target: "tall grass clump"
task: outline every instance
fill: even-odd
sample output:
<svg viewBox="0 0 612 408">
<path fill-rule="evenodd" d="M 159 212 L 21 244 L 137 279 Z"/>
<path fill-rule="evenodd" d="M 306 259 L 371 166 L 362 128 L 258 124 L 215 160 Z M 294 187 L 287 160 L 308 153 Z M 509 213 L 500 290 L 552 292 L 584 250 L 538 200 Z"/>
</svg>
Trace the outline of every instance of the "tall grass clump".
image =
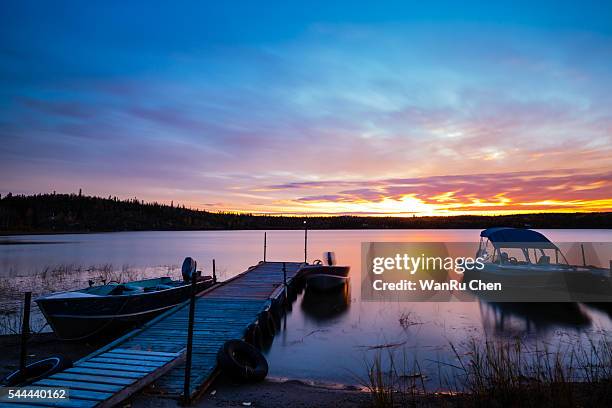
<svg viewBox="0 0 612 408">
<path fill-rule="evenodd" d="M 402 406 L 414 406 L 419 398 L 426 394 L 424 380 L 418 361 L 414 359 L 410 360 L 405 350 L 400 354 L 392 348 L 378 348 L 372 358 L 365 361 L 367 373 L 367 378 L 358 378 L 362 385 L 369 391 L 372 398 L 372 407 L 379 408 Z"/>
<path fill-rule="evenodd" d="M 559 347 L 552 351 L 546 345 L 536 344 L 530 347 L 519 339 L 502 341 L 487 340 L 481 341 L 473 339 L 468 342 L 466 353 L 462 353 L 451 343 L 451 348 L 457 361 L 458 375 L 471 402 L 477 406 L 524 406 L 543 407 L 610 406 L 612 394 L 612 342 L 604 337 L 598 341 L 589 340 L 588 344 L 578 342 Z"/>
<path fill-rule="evenodd" d="M 524 407 L 549 407 L 612 406 L 612 338 L 605 336 L 596 340 L 590 339 L 560 344 L 553 350 L 541 343 L 529 345 L 520 339 L 506 340 L 490 340 L 472 339 L 460 346 L 449 344 L 452 354 L 449 363 L 438 362 L 437 369 L 441 387 L 435 393 L 425 387 L 425 377 L 415 357 L 409 365 L 405 350 L 401 357 L 396 352 L 388 350 L 386 354 L 380 351 L 366 363 L 367 377 L 362 383 L 369 391 L 372 397 L 372 406 L 378 408 L 414 406 Z"/>
</svg>

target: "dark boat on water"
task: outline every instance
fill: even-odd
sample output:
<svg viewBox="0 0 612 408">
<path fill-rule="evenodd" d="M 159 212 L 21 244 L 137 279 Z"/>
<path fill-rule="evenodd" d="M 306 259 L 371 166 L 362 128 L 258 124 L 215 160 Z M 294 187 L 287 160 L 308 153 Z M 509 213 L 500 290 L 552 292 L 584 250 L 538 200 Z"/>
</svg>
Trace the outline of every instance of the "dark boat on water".
<svg viewBox="0 0 612 408">
<path fill-rule="evenodd" d="M 342 287 L 347 283 L 349 279 L 348 275 L 350 270 L 350 266 L 339 266 L 335 265 L 335 258 L 332 252 L 326 252 L 325 257 L 328 265 L 323 264 L 321 260 L 316 260 L 313 264 L 304 266 L 300 270 L 300 274 L 305 280 L 307 288 L 318 291 L 329 291 L 338 289 Z"/>
<path fill-rule="evenodd" d="M 168 277 L 163 277 L 123 283 L 112 283 L 71 291 L 54 293 L 40 297 L 35 300 L 54 332 L 63 340 L 80 340 L 94 336 L 117 335 L 129 328 L 142 323 L 188 299 L 191 292 L 191 281 L 196 278 L 196 291 L 199 292 L 213 285 L 213 278 L 209 276 L 202 277 L 196 270 L 196 262 L 191 258 L 186 258 L 182 267 L 183 281 L 176 281 Z"/>
</svg>

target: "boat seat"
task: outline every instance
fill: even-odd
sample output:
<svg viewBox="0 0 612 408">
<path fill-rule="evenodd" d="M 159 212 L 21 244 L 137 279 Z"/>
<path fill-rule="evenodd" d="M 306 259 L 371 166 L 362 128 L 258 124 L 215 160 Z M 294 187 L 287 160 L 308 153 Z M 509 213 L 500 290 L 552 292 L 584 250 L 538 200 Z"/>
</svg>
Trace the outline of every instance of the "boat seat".
<svg viewBox="0 0 612 408">
<path fill-rule="evenodd" d="M 550 263 L 550 256 L 544 255 L 542 255 L 538 260 L 537 264 L 540 265 L 549 265 Z"/>
<path fill-rule="evenodd" d="M 142 287 L 133 286 L 125 284 L 119 284 L 108 294 L 113 295 L 134 294 L 139 293 L 144 291 Z"/>
<path fill-rule="evenodd" d="M 126 284 L 123 285 L 125 291 L 136 292 L 142 292 L 143 290 L 143 288 L 138 286 Z"/>
</svg>

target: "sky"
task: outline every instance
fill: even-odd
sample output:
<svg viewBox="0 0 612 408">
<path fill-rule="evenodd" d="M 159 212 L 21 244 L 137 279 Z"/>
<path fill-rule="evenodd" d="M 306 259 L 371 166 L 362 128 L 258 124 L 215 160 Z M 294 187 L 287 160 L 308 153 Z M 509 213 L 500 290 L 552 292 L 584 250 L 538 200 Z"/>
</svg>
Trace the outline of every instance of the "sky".
<svg viewBox="0 0 612 408">
<path fill-rule="evenodd" d="M 612 211 L 612 2 L 438 2 L 327 2 L 204 2 L 107 1 L 37 2 L 4 0 L 0 5 L 0 194 L 70 192 L 180 204 L 205 210 L 281 214 L 441 215 L 543 212 Z"/>
</svg>

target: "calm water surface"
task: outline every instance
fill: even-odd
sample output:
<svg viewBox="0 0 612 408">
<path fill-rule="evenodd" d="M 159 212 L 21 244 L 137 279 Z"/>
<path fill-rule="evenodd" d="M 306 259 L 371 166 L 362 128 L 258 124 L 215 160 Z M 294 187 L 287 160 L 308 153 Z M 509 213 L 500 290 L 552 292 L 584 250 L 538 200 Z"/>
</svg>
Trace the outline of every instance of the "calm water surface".
<svg viewBox="0 0 612 408">
<path fill-rule="evenodd" d="M 349 231 L 309 231 L 309 261 L 319 258 L 324 251 L 334 250 L 339 263 L 351 265 L 351 283 L 345 292 L 325 296 L 302 292 L 282 322 L 283 329 L 266 352 L 270 365 L 270 375 L 275 377 L 307 379 L 324 382 L 355 383 L 365 374 L 365 361 L 381 350 L 394 350 L 419 360 L 429 386 L 435 388 L 440 381 L 438 371 L 441 362 L 452 362 L 450 343 L 461 346 L 471 338 L 510 338 L 518 336 L 525 341 L 559 347 L 565 344 L 610 335 L 612 310 L 579 304 L 569 304 L 553 308 L 545 305 L 493 306 L 483 301 L 444 303 L 360 302 L 360 244 L 365 241 L 434 241 L 470 242 L 479 240 L 479 230 L 353 230 Z M 18 313 L 19 291 L 29 287 L 40 293 L 83 286 L 88 279 L 108 279 L 113 276 L 136 278 L 169 274 L 178 276 L 178 268 L 185 256 L 193 256 L 204 273 L 210 273 L 211 260 L 215 258 L 220 279 L 226 279 L 239 273 L 262 259 L 263 231 L 224 231 L 220 232 L 141 232 L 7 237 L 2 240 L 23 243 L 19 245 L 0 245 L 0 311 L 6 316 Z M 270 231 L 268 235 L 267 260 L 303 260 L 303 231 Z M 554 242 L 612 242 L 612 230 L 539 230 Z"/>
</svg>

